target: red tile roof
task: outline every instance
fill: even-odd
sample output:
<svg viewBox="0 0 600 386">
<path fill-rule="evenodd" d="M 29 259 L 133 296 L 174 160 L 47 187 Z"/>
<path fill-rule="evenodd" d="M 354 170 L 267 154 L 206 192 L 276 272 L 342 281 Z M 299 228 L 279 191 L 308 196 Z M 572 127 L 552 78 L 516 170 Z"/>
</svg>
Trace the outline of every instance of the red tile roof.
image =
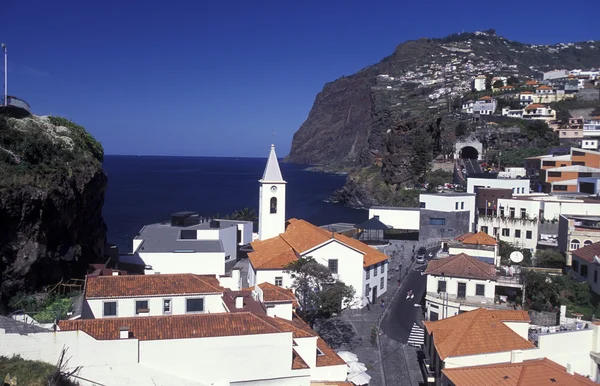
<svg viewBox="0 0 600 386">
<path fill-rule="evenodd" d="M 429 263 L 425 273 L 433 275 L 443 275 L 447 277 L 455 277 L 496 281 L 496 274 L 495 267 L 491 264 L 483 262 L 464 253 L 461 254 L 452 256 L 438 260 L 433 260 Z"/>
<path fill-rule="evenodd" d="M 330 241 L 334 240 L 363 254 L 363 267 L 371 266 L 389 259 L 386 255 L 358 240 L 339 234 L 327 231 L 303 220 L 289 219 L 285 232 L 273 238 L 261 241 L 256 241 L 251 244 L 253 249 L 248 255 L 251 263 L 254 269 L 282 269 L 291 262 L 297 261 L 301 254 L 311 249 Z"/>
<path fill-rule="evenodd" d="M 85 292 L 86 299 L 101 298 L 108 298 L 142 296 L 155 296 L 174 295 L 220 293 L 224 291 L 215 276 L 205 275 L 183 274 L 153 274 L 151 275 L 141 275 L 107 276 L 87 277 Z"/>
<path fill-rule="evenodd" d="M 533 94 L 533 92 L 531 91 L 522 91 L 521 94 Z"/>
<path fill-rule="evenodd" d="M 279 333 L 283 331 L 272 324 L 265 321 L 262 316 L 248 312 L 240 313 L 222 313 L 137 317 L 66 320 L 60 320 L 58 326 L 61 331 L 82 331 L 98 340 L 115 340 L 119 339 L 121 327 L 129 327 L 130 337 L 142 340 L 152 340 L 216 337 Z"/>
<path fill-rule="evenodd" d="M 222 298 L 229 312 L 252 312 L 258 314 L 266 314 L 266 309 L 262 303 L 254 299 L 253 294 L 251 290 L 246 289 L 241 291 L 232 291 L 226 290 L 223 294 Z M 242 308 L 236 308 L 236 297 L 242 297 Z"/>
<path fill-rule="evenodd" d="M 292 356 L 292 369 L 308 369 L 309 367 L 306 363 L 296 351 L 297 350 L 293 349 Z"/>
<path fill-rule="evenodd" d="M 600 241 L 592 244 L 578 249 L 571 252 L 574 256 L 592 263 L 594 263 L 594 257 L 596 256 L 600 259 Z"/>
<path fill-rule="evenodd" d="M 474 245 L 482 245 L 493 246 L 497 245 L 496 239 L 484 232 L 480 231 L 468 237 L 463 238 L 461 241 L 463 244 Z"/>
<path fill-rule="evenodd" d="M 491 310 L 480 308 L 479 309 L 467 312 L 441 320 L 424 322 L 427 333 L 433 335 L 433 342 L 439 356 L 443 360 L 449 357 L 475 355 L 499 352 L 505 352 L 520 349 L 531 349 L 536 347 L 503 323 L 508 321 L 523 322 L 530 322 L 529 316 L 526 311 Z"/>
<path fill-rule="evenodd" d="M 448 379 L 456 386 L 473 386 L 492 385 L 515 386 L 544 386 L 567 385 L 576 386 L 597 385 L 589 379 L 578 374 L 571 375 L 567 373 L 564 367 L 546 358 L 542 359 L 529 360 L 519 363 L 503 363 L 479 366 L 474 366 L 454 368 L 449 368 L 442 370 Z"/>
<path fill-rule="evenodd" d="M 552 87 L 546 85 L 542 85 L 536 88 L 539 90 L 552 90 Z"/>
<path fill-rule="evenodd" d="M 472 232 L 468 232 L 466 233 L 461 235 L 455 238 L 456 241 L 461 241 L 461 242 L 466 238 L 472 236 L 473 234 Z"/>
<path fill-rule="evenodd" d="M 346 363 L 323 339 L 319 337 L 317 341 L 317 347 L 324 355 L 317 356 L 316 365 L 318 367 L 320 367 L 346 365 Z"/>
<path fill-rule="evenodd" d="M 533 110 L 541 108 L 545 108 L 546 106 L 542 104 L 531 104 L 526 107 L 525 106 L 525 110 Z"/>
<path fill-rule="evenodd" d="M 489 96 L 484 96 L 478 99 L 479 101 L 484 100 L 489 100 L 493 99 Z"/>
<path fill-rule="evenodd" d="M 263 303 L 287 303 L 292 302 L 294 307 L 298 307 L 298 303 L 296 298 L 292 290 L 280 287 L 267 282 L 265 282 L 258 285 L 261 289 L 263 293 Z M 252 287 L 247 290 L 253 290 L 254 287 Z"/>
</svg>

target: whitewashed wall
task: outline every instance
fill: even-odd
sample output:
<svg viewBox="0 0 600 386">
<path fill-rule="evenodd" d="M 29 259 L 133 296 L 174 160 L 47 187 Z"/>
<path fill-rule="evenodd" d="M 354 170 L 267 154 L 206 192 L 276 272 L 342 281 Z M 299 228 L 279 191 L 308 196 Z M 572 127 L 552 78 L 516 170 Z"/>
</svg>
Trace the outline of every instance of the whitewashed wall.
<svg viewBox="0 0 600 386">
<path fill-rule="evenodd" d="M 405 208 L 397 207 L 399 208 L 385 207 L 373 207 L 369 209 L 369 219 L 375 216 L 379 216 L 379 220 L 385 224 L 395 229 L 418 230 L 420 229 L 420 210 L 416 208 Z"/>
<path fill-rule="evenodd" d="M 530 183 L 529 179 L 496 179 L 474 178 L 468 178 L 467 183 L 467 193 L 475 193 L 475 186 L 480 186 L 490 188 L 500 188 L 513 189 L 514 194 L 530 194 Z"/>
<path fill-rule="evenodd" d="M 272 303 L 267 305 L 267 315 L 271 317 L 276 317 L 283 318 L 288 320 L 292 320 L 293 314 L 293 308 L 292 303 L 278 303 L 276 304 Z"/>
<path fill-rule="evenodd" d="M 152 266 L 152 270 L 146 270 L 146 274 L 151 274 L 157 272 L 165 274 L 174 273 L 187 273 L 200 274 L 223 275 L 225 272 L 225 253 L 221 252 L 201 253 L 151 253 L 143 252 L 138 254 L 145 264 Z M 128 256 L 120 256 L 121 261 L 127 262 Z"/>
<path fill-rule="evenodd" d="M 378 298 L 387 291 L 388 287 L 388 269 L 389 265 L 387 261 L 386 262 L 378 264 L 377 267 L 373 266 L 370 266 L 364 269 L 363 270 L 363 276 L 364 286 L 362 290 L 362 297 L 361 306 L 365 307 L 367 303 L 366 296 L 373 304 L 377 303 L 377 299 L 372 299 L 372 288 L 377 285 L 377 292 Z M 371 289 L 369 294 L 365 293 L 367 283 Z M 381 278 L 383 278 L 383 289 L 381 289 Z M 381 273 L 381 268 L 382 264 L 384 267 L 384 271 L 385 272 Z M 369 273 L 369 279 L 367 279 L 367 270 Z M 392 285 L 396 285 L 396 283 L 392 283 Z M 375 271 L 377 273 L 375 276 Z"/>
<path fill-rule="evenodd" d="M 594 337 L 594 329 L 587 329 L 585 330 L 575 331 L 540 335 L 538 338 L 538 347 L 543 355 L 549 359 L 556 362 L 565 367 L 570 364 L 575 372 L 585 376 L 591 376 L 594 380 L 596 375 L 595 362 L 590 358 L 590 353 L 593 349 Z"/>
<path fill-rule="evenodd" d="M 440 194 L 420 194 L 419 197 L 420 207 L 423 209 L 433 210 L 447 212 L 458 212 L 469 211 L 469 218 L 470 224 L 469 229 L 472 229 L 475 219 L 475 202 L 476 196 L 473 194 L 459 194 L 461 195 L 438 193 Z"/>
</svg>

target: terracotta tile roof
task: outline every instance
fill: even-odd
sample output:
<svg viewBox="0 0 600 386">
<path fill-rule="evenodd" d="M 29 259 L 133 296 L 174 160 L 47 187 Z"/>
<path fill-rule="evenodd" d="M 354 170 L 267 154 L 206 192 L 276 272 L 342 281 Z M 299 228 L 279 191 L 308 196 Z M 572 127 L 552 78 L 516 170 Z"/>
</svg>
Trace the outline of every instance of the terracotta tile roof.
<svg viewBox="0 0 600 386">
<path fill-rule="evenodd" d="M 308 369 L 309 367 L 306 363 L 296 351 L 297 350 L 293 349 L 292 356 L 293 356 L 292 365 L 292 369 Z"/>
<path fill-rule="evenodd" d="M 493 246 L 497 245 L 496 239 L 484 232 L 480 231 L 479 232 L 470 236 L 464 238 L 462 241 L 463 244 L 474 245 L 484 245 Z"/>
<path fill-rule="evenodd" d="M 339 234 L 327 231 L 303 220 L 289 219 L 285 232 L 273 238 L 266 240 L 251 243 L 253 250 L 248 256 L 252 265 L 255 269 L 282 269 L 288 264 L 298 259 L 301 254 L 307 251 L 331 240 L 335 240 L 363 254 L 363 266 L 367 267 L 388 260 L 389 257 L 375 249 L 355 239 Z"/>
<path fill-rule="evenodd" d="M 295 314 L 294 313 L 292 320 L 289 320 L 278 317 L 271 317 L 264 315 L 257 315 L 260 319 L 282 332 L 292 332 L 294 338 L 302 338 L 315 337 L 319 335 Z"/>
<path fill-rule="evenodd" d="M 298 303 L 296 298 L 292 290 L 280 287 L 267 282 L 265 282 L 258 285 L 263 292 L 263 301 L 266 303 L 273 303 L 292 302 L 293 307 L 298 307 Z M 253 287 L 248 289 L 253 290 Z"/>
<path fill-rule="evenodd" d="M 522 91 L 521 94 L 533 94 L 533 92 L 531 91 Z"/>
<path fill-rule="evenodd" d="M 493 99 L 489 96 L 484 96 L 478 99 L 479 100 L 489 100 Z"/>
<path fill-rule="evenodd" d="M 266 309 L 262 303 L 254 299 L 252 291 L 246 289 L 241 291 L 232 291 L 226 290 L 223 294 L 222 298 L 229 312 L 252 312 L 256 314 L 266 314 Z M 236 308 L 236 298 L 241 296 L 243 299 L 242 308 Z"/>
<path fill-rule="evenodd" d="M 432 260 L 428 265 L 425 274 L 439 275 L 443 275 L 447 277 L 454 277 L 467 278 L 496 281 L 496 274 L 495 267 L 491 264 L 486 263 L 463 253 L 456 255 L 438 260 Z"/>
<path fill-rule="evenodd" d="M 433 343 L 442 361 L 449 357 L 475 355 L 499 352 L 503 352 L 520 349 L 529 349 L 536 348 L 533 344 L 515 332 L 502 322 L 508 321 L 529 322 L 529 317 L 526 311 L 511 311 L 491 310 L 481 308 L 467 312 L 441 320 L 424 322 L 427 333 L 433 335 Z"/>
<path fill-rule="evenodd" d="M 536 88 L 539 90 L 552 90 L 552 87 L 546 85 L 542 85 Z"/>
<path fill-rule="evenodd" d="M 520 363 L 506 363 L 478 366 L 473 366 L 458 368 L 450 368 L 442 370 L 448 379 L 456 386 L 469 386 L 492 385 L 515 386 L 541 386 L 570 385 L 574 386 L 597 385 L 591 380 L 578 374 L 571 375 L 567 373 L 564 367 L 546 358 L 541 359 L 529 360 Z"/>
<path fill-rule="evenodd" d="M 529 80 L 531 81 L 526 81 L 525 84 L 528 85 L 537 85 L 538 83 L 539 82 L 535 81 Z"/>
<path fill-rule="evenodd" d="M 592 263 L 594 263 L 594 257 L 597 256 L 600 258 L 600 242 L 598 242 L 578 249 L 571 252 L 574 256 Z"/>
<path fill-rule="evenodd" d="M 317 347 L 324 355 L 317 356 L 316 365 L 318 367 L 335 366 L 342 365 L 346 365 L 346 362 L 326 343 L 320 336 L 317 340 Z"/>
<path fill-rule="evenodd" d="M 525 110 L 530 110 L 542 108 L 545 108 L 546 106 L 542 104 L 531 104 L 526 107 L 525 106 Z"/>
<path fill-rule="evenodd" d="M 121 327 L 129 327 L 130 337 L 143 340 L 180 339 L 266 334 L 285 332 L 267 322 L 259 315 L 248 312 L 241 313 L 223 313 L 159 316 L 116 318 L 65 320 L 59 321 L 58 327 L 63 331 L 73 331 L 80 330 L 98 340 L 118 340 Z"/>
<path fill-rule="evenodd" d="M 221 293 L 225 290 L 220 286 L 216 277 L 208 275 L 180 274 L 153 274 L 151 275 L 141 275 L 107 276 L 87 277 L 85 292 L 86 299 L 99 298 L 107 298 L 141 296 L 153 296 L 176 295 L 207 293 Z"/>
<path fill-rule="evenodd" d="M 507 85 L 505 86 L 500 87 L 500 89 L 514 89 L 514 86 Z"/>
<path fill-rule="evenodd" d="M 472 232 L 468 232 L 466 233 L 461 235 L 455 238 L 456 241 L 461 241 L 461 242 L 466 238 L 473 235 L 473 233 Z"/>
</svg>

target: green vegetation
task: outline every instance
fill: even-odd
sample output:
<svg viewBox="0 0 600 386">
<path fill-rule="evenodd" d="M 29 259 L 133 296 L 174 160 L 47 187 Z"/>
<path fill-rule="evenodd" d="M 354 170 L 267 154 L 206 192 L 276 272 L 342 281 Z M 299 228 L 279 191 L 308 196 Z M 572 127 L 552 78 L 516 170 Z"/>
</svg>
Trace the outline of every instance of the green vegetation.
<svg viewBox="0 0 600 386">
<path fill-rule="evenodd" d="M 508 243 L 503 241 L 499 241 L 499 254 L 501 257 L 501 263 L 505 265 L 510 265 L 511 263 L 510 258 L 510 254 L 515 251 L 519 251 L 523 253 L 524 258 L 520 265 L 525 267 L 532 266 L 532 255 L 530 250 L 526 248 L 522 249 L 515 247 Z"/>
<path fill-rule="evenodd" d="M 574 279 L 567 275 L 550 275 L 543 273 L 532 271 L 526 273 L 526 288 L 525 292 L 527 297 L 526 302 L 528 308 L 537 311 L 555 311 L 562 305 L 566 305 L 568 313 L 578 312 L 583 314 L 585 319 L 591 319 L 593 315 L 597 312 L 598 303 L 598 297 L 593 294 L 588 284 L 575 281 Z"/>
<path fill-rule="evenodd" d="M 501 151 L 500 154 L 495 154 L 491 156 L 490 161 L 495 164 L 498 164 L 504 167 L 523 167 L 526 158 L 538 156 L 542 155 L 547 154 L 547 148 L 539 148 L 533 147 L 531 148 L 522 148 L 506 149 Z"/>
<path fill-rule="evenodd" d="M 292 288 L 296 294 L 299 302 L 300 308 L 299 315 L 308 323 L 313 326 L 316 319 L 329 317 L 331 314 L 339 312 L 343 308 L 348 307 L 353 300 L 355 293 L 354 289 L 340 281 L 333 278 L 333 275 L 329 268 L 317 262 L 311 257 L 301 258 L 296 261 L 291 263 L 286 267 L 286 271 L 290 274 L 293 280 Z"/>
<path fill-rule="evenodd" d="M 426 181 L 428 184 L 428 189 L 427 187 L 428 192 L 436 191 L 437 187 L 446 183 L 452 183 L 453 179 L 453 173 L 449 171 L 441 170 L 443 169 L 440 169 L 429 172 L 426 176 Z"/>
<path fill-rule="evenodd" d="M 552 249 L 537 249 L 535 255 L 535 259 L 534 259 L 536 267 L 553 268 L 562 268 L 566 265 L 566 260 L 562 254 L 556 250 Z"/>
<path fill-rule="evenodd" d="M 492 85 L 493 88 L 499 88 L 504 86 L 504 82 L 502 80 L 499 80 L 495 81 Z"/>
<path fill-rule="evenodd" d="M 433 146 L 431 135 L 422 127 L 418 127 L 413 131 L 412 146 L 412 151 L 413 155 L 411 159 L 411 170 L 419 182 L 425 182 L 425 177 L 431 167 L 431 163 L 433 160 L 432 146 Z"/>
<path fill-rule="evenodd" d="M 54 116 L 49 117 L 50 122 L 56 126 L 61 126 L 69 128 L 71 132 L 71 137 L 81 149 L 87 149 L 98 161 L 102 162 L 104 157 L 104 151 L 102 146 L 92 135 L 87 132 L 85 128 L 65 118 Z"/>
<path fill-rule="evenodd" d="M 59 368 L 51 364 L 38 361 L 25 360 L 18 356 L 14 356 L 11 358 L 0 356 L 0 380 L 4 380 L 9 378 L 16 381 L 16 385 L 21 386 L 74 386 L 76 384 L 68 380 L 68 374 L 63 374 Z"/>
<path fill-rule="evenodd" d="M 20 292 L 15 295 L 10 299 L 8 304 L 10 308 L 22 311 L 30 316 L 40 323 L 51 323 L 58 319 L 62 319 L 66 317 L 68 313 L 73 310 L 73 306 L 71 297 L 54 293 L 50 294 L 33 295 Z M 72 293 L 71 296 L 77 295 Z"/>
</svg>

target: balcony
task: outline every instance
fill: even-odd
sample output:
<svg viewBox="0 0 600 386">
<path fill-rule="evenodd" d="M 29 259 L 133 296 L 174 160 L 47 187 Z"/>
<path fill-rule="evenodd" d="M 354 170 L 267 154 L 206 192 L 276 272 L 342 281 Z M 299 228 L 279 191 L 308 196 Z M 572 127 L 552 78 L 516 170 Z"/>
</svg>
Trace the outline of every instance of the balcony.
<svg viewBox="0 0 600 386">
<path fill-rule="evenodd" d="M 522 287 L 523 283 L 522 273 L 520 267 L 511 267 L 510 269 L 506 269 L 504 266 L 500 269 L 497 269 L 496 272 L 497 281 L 498 285 L 501 285 L 515 287 Z"/>
<path fill-rule="evenodd" d="M 443 306 L 454 308 L 459 308 L 459 306 L 463 306 L 477 308 L 484 307 L 482 308 L 505 310 L 514 310 L 514 306 L 511 304 L 497 301 L 493 298 L 481 296 L 473 296 L 459 297 L 455 294 L 448 294 L 446 298 L 443 293 L 427 292 L 425 299 L 431 302 L 441 304 L 445 302 L 448 304 Z"/>
</svg>

